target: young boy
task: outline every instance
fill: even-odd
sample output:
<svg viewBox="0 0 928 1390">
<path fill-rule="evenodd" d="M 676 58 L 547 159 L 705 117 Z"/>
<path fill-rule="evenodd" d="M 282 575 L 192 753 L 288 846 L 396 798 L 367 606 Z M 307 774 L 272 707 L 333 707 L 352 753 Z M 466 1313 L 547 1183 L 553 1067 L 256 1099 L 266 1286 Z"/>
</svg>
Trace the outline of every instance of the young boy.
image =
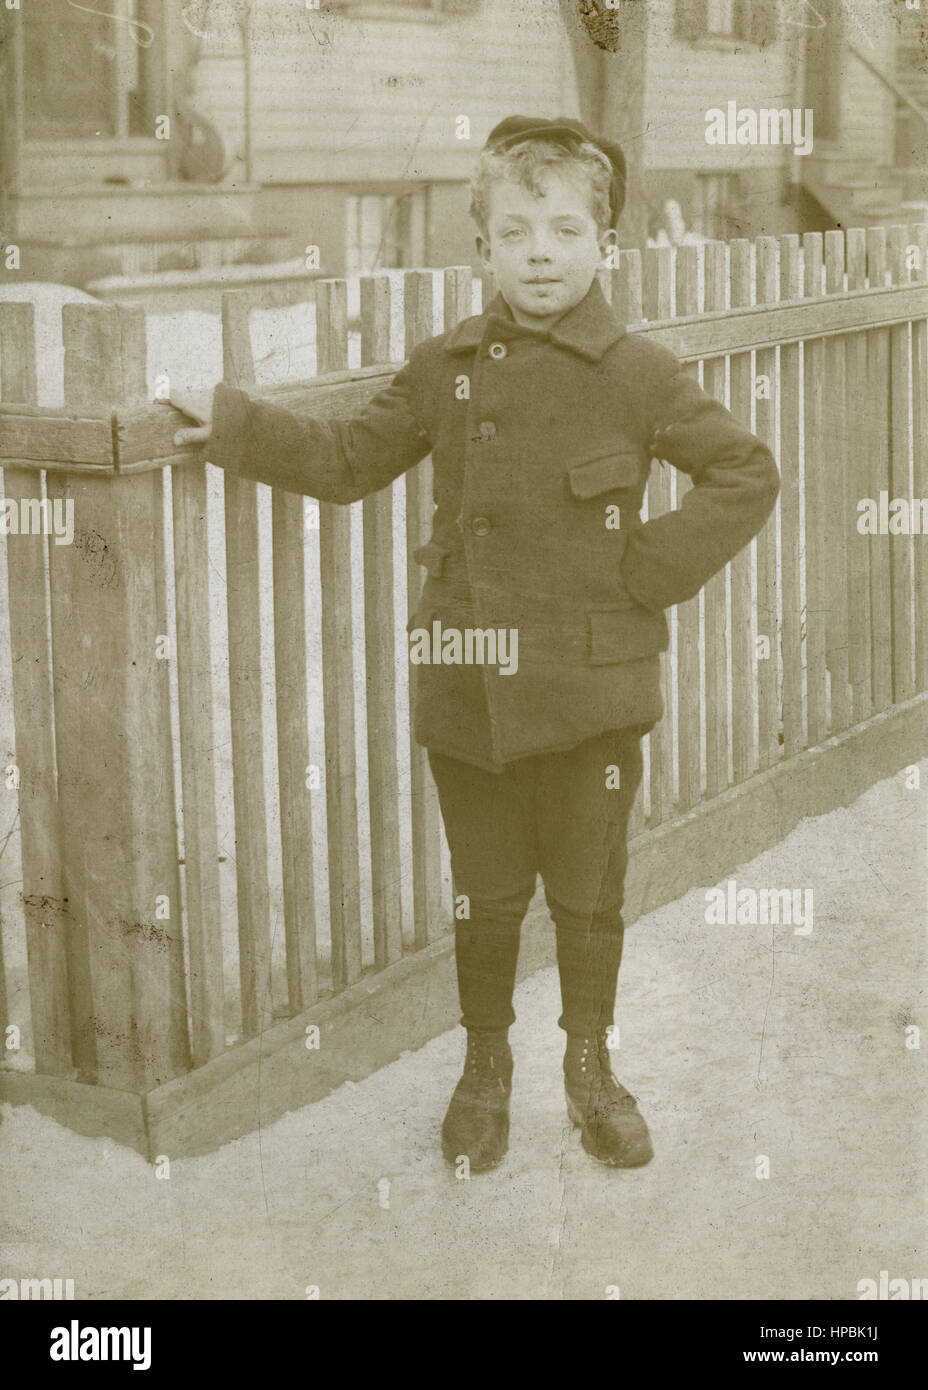
<svg viewBox="0 0 928 1390">
<path fill-rule="evenodd" d="M 512 1060 L 508 1041 L 520 930 L 540 872 L 555 928 L 566 1049 L 563 1064 L 568 1111 L 588 1152 L 607 1164 L 636 1167 L 652 1158 L 651 1140 L 635 1099 L 613 1076 L 606 1041 L 613 1015 L 624 930 L 622 915 L 628 817 L 642 776 L 641 737 L 662 717 L 658 655 L 669 645 L 665 609 L 690 598 L 760 530 L 775 505 L 780 482 L 771 452 L 700 387 L 669 352 L 621 326 L 602 294 L 595 274 L 612 244 L 624 199 L 623 153 L 574 121 L 516 116 L 495 127 L 480 157 L 471 190 L 479 256 L 500 290 L 483 313 L 414 348 L 408 363 L 356 419 L 336 422 L 307 419 L 222 384 L 215 389 L 212 427 L 179 433 L 178 442 L 207 441 L 207 458 L 250 478 L 344 505 L 386 486 L 431 451 L 434 465 L 434 534 L 417 554 L 428 575 L 410 627 L 415 736 L 428 750 L 451 854 L 455 894 L 468 898 L 469 918 L 454 925 L 466 1060 L 441 1129 L 446 1159 L 467 1155 L 472 1172 L 495 1166 L 507 1151 Z M 639 512 L 653 456 L 689 473 L 694 485 L 677 510 L 641 523 Z M 509 653 L 497 663 L 462 656 L 469 632 Z M 444 632 L 461 640 L 428 655 L 428 637 Z"/>
</svg>

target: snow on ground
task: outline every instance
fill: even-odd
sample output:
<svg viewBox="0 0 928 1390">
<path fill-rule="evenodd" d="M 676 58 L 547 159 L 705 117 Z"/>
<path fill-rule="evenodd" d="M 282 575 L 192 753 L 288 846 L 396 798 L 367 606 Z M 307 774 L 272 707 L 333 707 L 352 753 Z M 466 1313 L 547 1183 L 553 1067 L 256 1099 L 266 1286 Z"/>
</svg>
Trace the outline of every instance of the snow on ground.
<svg viewBox="0 0 928 1390">
<path fill-rule="evenodd" d="M 303 1299 L 313 1285 L 326 1300 L 604 1299 L 615 1285 L 622 1299 L 855 1299 L 861 1278 L 925 1276 L 925 1048 L 906 1047 L 907 1028 L 925 1020 L 927 760 L 920 764 L 921 790 L 908 787 L 902 772 L 876 785 L 851 806 L 800 824 L 785 840 L 731 875 L 742 886 L 814 889 L 813 931 L 797 936 L 790 926 L 706 926 L 704 885 L 635 923 L 620 977 L 618 1075 L 634 1090 L 652 1127 L 658 1156 L 646 1169 L 624 1172 L 603 1167 L 587 1156 L 564 1118 L 556 972 L 546 969 L 519 986 L 512 1037 L 516 1062 L 510 1154 L 496 1171 L 459 1182 L 440 1156 L 437 1132 L 462 1059 L 463 1034 L 456 1028 L 367 1078 L 207 1156 L 173 1159 L 167 1180 L 142 1158 L 110 1141 L 80 1138 L 28 1108 L 3 1107 L 0 1154 L 5 1181 L 0 1277 L 73 1277 L 78 1299 Z M 761 1155 L 769 1160 L 770 1178 L 755 1176 Z"/>
</svg>

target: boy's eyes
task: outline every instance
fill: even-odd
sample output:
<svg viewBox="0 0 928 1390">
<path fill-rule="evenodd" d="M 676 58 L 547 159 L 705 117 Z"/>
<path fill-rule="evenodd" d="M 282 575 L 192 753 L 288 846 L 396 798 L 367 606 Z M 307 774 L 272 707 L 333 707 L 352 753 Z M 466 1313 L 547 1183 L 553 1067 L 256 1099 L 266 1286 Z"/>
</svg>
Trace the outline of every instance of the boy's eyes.
<svg viewBox="0 0 928 1390">
<path fill-rule="evenodd" d="M 504 231 L 502 234 L 502 239 L 512 239 L 516 237 L 525 235 L 525 229 L 517 228 L 512 228 Z M 580 235 L 579 229 L 572 226 L 565 226 L 557 229 L 558 235 L 576 236 Z"/>
</svg>

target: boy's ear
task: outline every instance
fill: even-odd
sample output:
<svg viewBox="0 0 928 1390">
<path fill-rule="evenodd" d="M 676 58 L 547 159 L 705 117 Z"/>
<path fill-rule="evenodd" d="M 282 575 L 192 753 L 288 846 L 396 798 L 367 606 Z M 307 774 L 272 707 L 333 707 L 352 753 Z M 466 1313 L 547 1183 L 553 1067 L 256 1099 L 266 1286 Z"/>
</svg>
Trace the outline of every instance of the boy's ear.
<svg viewBox="0 0 928 1390">
<path fill-rule="evenodd" d="M 600 236 L 599 241 L 599 246 L 604 260 L 607 253 L 610 248 L 617 246 L 618 242 L 618 235 L 616 229 L 609 229 Z"/>
<path fill-rule="evenodd" d="M 475 239 L 476 248 L 481 261 L 485 267 L 489 268 L 491 263 L 491 249 L 489 240 L 479 233 Z"/>
</svg>

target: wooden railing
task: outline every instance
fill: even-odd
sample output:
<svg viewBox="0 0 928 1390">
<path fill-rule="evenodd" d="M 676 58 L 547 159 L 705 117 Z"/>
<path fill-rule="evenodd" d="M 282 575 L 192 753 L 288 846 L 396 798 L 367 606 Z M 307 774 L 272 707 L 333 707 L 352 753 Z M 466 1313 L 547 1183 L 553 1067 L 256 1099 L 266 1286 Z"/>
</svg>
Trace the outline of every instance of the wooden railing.
<svg viewBox="0 0 928 1390">
<path fill-rule="evenodd" d="M 209 488 L 219 475 L 198 455 L 174 450 L 175 411 L 146 401 L 145 317 L 141 308 L 68 305 L 63 312 L 66 410 L 37 409 L 32 306 L 0 303 L 0 449 L 6 499 L 42 497 L 74 502 L 75 537 L 70 547 L 24 534 L 7 536 L 12 673 L 30 1019 L 15 1017 L 38 1072 L 144 1094 L 265 1032 L 275 1018 L 297 1019 L 446 936 L 452 922 L 441 827 L 426 758 L 405 725 L 405 612 L 422 580 L 412 553 L 430 534 L 431 461 L 353 509 L 320 505 L 316 554 L 310 501 L 275 489 L 271 496 L 273 646 L 263 633 L 261 537 L 267 489 L 234 476 L 223 477 L 234 852 L 221 839 L 214 611 L 210 603 Z M 647 740 L 646 780 L 634 812 L 632 834 L 645 837 L 757 775 L 928 691 L 928 539 L 914 534 L 860 535 L 859 499 L 928 497 L 928 302 L 926 226 L 825 233 L 629 252 L 600 281 L 631 327 L 664 343 L 775 450 L 782 474 L 782 495 L 768 527 L 695 599 L 673 611 L 663 682 L 666 716 Z M 346 283 L 315 283 L 317 379 L 267 391 L 305 412 L 352 414 L 389 379 L 391 288 L 386 276 L 361 281 L 361 366 L 350 370 Z M 236 384 L 255 384 L 246 291 L 223 301 L 224 378 Z M 434 332 L 432 271 L 404 275 L 405 352 Z M 645 499 L 649 517 L 679 505 L 690 480 L 655 461 Z M 438 281 L 446 328 L 471 312 L 471 271 L 453 266 Z M 267 774 L 262 670 L 272 651 L 277 778 Z M 223 861 L 235 858 L 236 936 L 221 908 Z M 322 912 L 313 841 L 324 813 L 328 912 Z M 306 680 L 322 667 L 322 729 L 313 729 Z M 282 885 L 282 933 L 277 931 L 270 878 L 274 863 Z M 394 562 L 394 536 L 403 525 L 406 580 Z M 359 826 L 358 798 L 367 803 L 368 849 Z M 277 783 L 280 815 L 271 818 L 267 789 Z M 356 718 L 366 718 L 366 748 L 356 746 Z M 363 708 L 356 699 L 358 660 L 365 673 Z M 311 776 L 322 738 L 325 776 Z M 318 617 L 321 649 L 306 635 Z M 363 591 L 363 638 L 355 608 Z"/>
</svg>

